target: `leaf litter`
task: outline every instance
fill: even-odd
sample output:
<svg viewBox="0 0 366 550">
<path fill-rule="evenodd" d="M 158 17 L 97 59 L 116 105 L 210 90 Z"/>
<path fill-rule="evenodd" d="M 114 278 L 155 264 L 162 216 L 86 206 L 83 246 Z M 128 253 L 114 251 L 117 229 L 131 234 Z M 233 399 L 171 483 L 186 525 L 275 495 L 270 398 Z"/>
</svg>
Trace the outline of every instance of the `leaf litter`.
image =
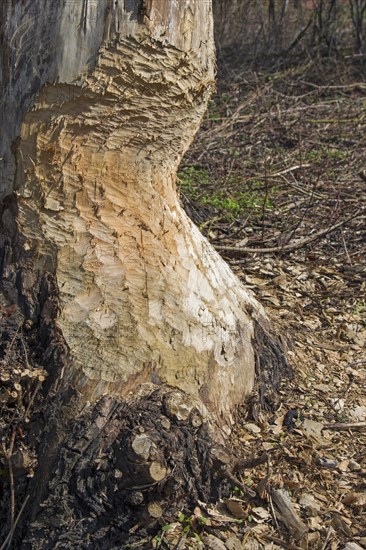
<svg viewBox="0 0 366 550">
<path fill-rule="evenodd" d="M 163 526 L 154 539 L 147 539 L 129 547 L 144 548 L 277 549 L 356 550 L 366 547 L 366 284 L 365 252 L 366 186 L 364 177 L 365 163 L 365 87 L 355 87 L 349 63 L 335 67 L 329 59 L 329 66 L 322 66 L 323 80 L 319 82 L 319 68 L 312 64 L 273 74 L 249 72 L 222 76 L 206 120 L 185 161 L 186 165 L 205 172 L 205 192 L 232 195 L 236 202 L 200 200 L 201 188 L 194 198 L 181 186 L 182 200 L 188 212 L 241 279 L 265 306 L 283 342 L 295 372 L 295 380 L 284 381 L 274 408 L 269 412 L 245 406 L 238 413 L 238 421 L 230 438 L 231 449 L 238 459 L 252 457 L 252 464 L 236 469 L 237 484 L 230 497 L 213 503 L 198 502 L 193 512 L 184 511 L 174 522 Z M 1 452 L 2 474 L 10 461 L 16 475 L 32 477 L 37 459 L 22 433 L 9 432 L 7 418 L 13 418 L 10 427 L 26 422 L 46 374 L 28 350 L 14 307 L 5 301 L 0 304 L 0 316 L 13 322 L 4 324 L 0 367 L 2 448 Z"/>
<path fill-rule="evenodd" d="M 260 207 L 253 208 L 253 203 L 234 216 L 222 209 L 207 209 L 185 194 L 182 199 L 187 210 L 243 282 L 265 306 L 279 334 L 287 346 L 287 354 L 295 372 L 295 380 L 284 381 L 274 410 L 251 414 L 255 408 L 242 407 L 230 442 L 236 455 L 254 458 L 265 454 L 266 460 L 237 474 L 240 481 L 256 492 L 254 499 L 236 489 L 232 497 L 217 505 L 239 522 L 235 524 L 216 518 L 215 532 L 224 541 L 233 534 L 244 549 L 305 548 L 323 550 L 358 550 L 366 547 L 366 215 L 365 155 L 366 149 L 364 113 L 366 90 L 353 87 L 355 77 L 349 64 L 339 61 L 337 67 L 330 61 L 322 64 L 323 78 L 314 64 L 272 74 L 250 72 L 221 74 L 218 93 L 214 100 L 206 120 L 185 161 L 186 165 L 205 170 L 211 175 L 210 192 L 223 188 L 230 197 L 238 191 L 254 193 Z"/>
</svg>

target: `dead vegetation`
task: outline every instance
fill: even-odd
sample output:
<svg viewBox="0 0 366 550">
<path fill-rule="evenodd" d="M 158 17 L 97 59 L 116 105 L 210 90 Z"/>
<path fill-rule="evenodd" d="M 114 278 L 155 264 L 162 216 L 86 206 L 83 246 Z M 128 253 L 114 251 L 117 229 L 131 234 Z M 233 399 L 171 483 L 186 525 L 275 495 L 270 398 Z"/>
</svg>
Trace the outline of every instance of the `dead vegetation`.
<svg viewBox="0 0 366 550">
<path fill-rule="evenodd" d="M 226 548 L 313 548 L 317 550 L 366 547 L 366 352 L 366 275 L 365 262 L 366 242 L 365 111 L 366 89 L 360 67 L 329 59 L 278 72 L 249 72 L 226 74 L 212 103 L 201 132 L 191 149 L 181 173 L 182 198 L 188 210 L 214 245 L 227 259 L 236 273 L 266 306 L 288 346 L 288 356 L 295 371 L 295 381 L 284 383 L 276 410 L 265 415 L 254 398 L 231 440 L 238 456 L 261 458 L 255 466 L 243 468 L 237 478 L 257 495 L 253 499 L 238 487 L 228 500 L 216 504 L 216 509 L 198 506 L 194 516 L 205 515 L 205 530 L 216 536 Z M 207 548 L 221 548 L 220 543 L 211 541 Z M 209 202 L 213 195 L 221 200 Z M 191 547 L 200 548 L 197 540 Z M 228 199 L 238 204 L 235 209 Z"/>
<path fill-rule="evenodd" d="M 365 272 L 366 232 L 365 117 L 366 87 L 361 67 L 346 61 L 319 60 L 274 72 L 249 71 L 222 74 L 203 127 L 186 158 L 180 174 L 181 197 L 192 218 L 268 310 L 284 343 L 296 377 L 283 383 L 275 408 L 266 412 L 258 405 L 256 394 L 238 415 L 237 427 L 230 440 L 237 462 L 225 466 L 225 457 L 221 457 L 222 498 L 201 499 L 195 493 L 177 504 L 177 510 L 162 511 L 152 498 L 152 527 L 139 536 L 131 526 L 130 542 L 114 548 L 172 548 L 245 549 L 308 548 L 316 550 L 366 548 L 366 281 Z M 29 426 L 30 415 L 42 415 L 41 386 L 46 377 L 38 358 L 37 330 L 24 325 L 18 313 L 5 298 L 1 308 L 2 350 L 0 370 L 1 398 L 1 475 L 4 486 L 1 517 L 6 535 L 0 550 L 10 547 L 14 529 L 23 509 L 22 493 L 35 468 L 32 441 L 37 439 L 36 425 Z M 113 489 L 121 483 L 116 468 Z M 187 474 L 187 494 L 190 478 Z"/>
<path fill-rule="evenodd" d="M 365 28 L 366 0 L 213 0 L 215 21 L 215 32 L 219 58 L 226 63 L 228 52 L 232 57 L 245 56 L 246 61 L 263 64 L 263 60 L 270 58 L 273 62 L 280 58 L 285 59 L 291 56 L 300 56 L 317 54 L 331 56 L 339 53 L 358 56 L 365 52 Z"/>
</svg>

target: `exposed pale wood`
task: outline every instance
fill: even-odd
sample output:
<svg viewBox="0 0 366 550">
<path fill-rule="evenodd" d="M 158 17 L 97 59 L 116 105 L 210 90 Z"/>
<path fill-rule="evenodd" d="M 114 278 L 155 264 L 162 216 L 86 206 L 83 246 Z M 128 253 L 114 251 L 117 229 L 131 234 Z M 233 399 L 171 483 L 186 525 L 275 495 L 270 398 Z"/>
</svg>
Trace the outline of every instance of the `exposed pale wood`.
<svg viewBox="0 0 366 550">
<path fill-rule="evenodd" d="M 16 189 L 19 211 L 18 223 L 24 249 L 36 272 L 53 272 L 57 279 L 60 312 L 57 323 L 74 357 L 64 375 L 64 385 L 75 385 L 85 400 L 94 401 L 106 393 L 122 397 L 138 392 L 144 383 L 166 383 L 184 390 L 203 418 L 209 417 L 227 434 L 233 421 L 231 411 L 252 390 L 254 380 L 253 319 L 268 327 L 265 313 L 182 210 L 176 192 L 176 170 L 199 125 L 214 84 L 214 52 L 211 2 L 190 0 L 181 3 L 154 0 L 141 12 L 141 2 L 61 2 L 47 7 L 48 20 L 39 8 L 40 2 L 25 0 L 16 12 L 0 7 L 8 23 L 6 39 L 12 44 L 3 71 L 6 76 L 3 86 L 9 103 L 0 145 L 8 163 L 2 183 L 2 195 Z M 25 67 L 33 66 L 31 77 Z M 28 274 L 30 287 L 34 279 Z"/>
<path fill-rule="evenodd" d="M 165 402 L 165 406 L 167 414 L 172 418 L 182 421 L 188 420 L 191 414 L 194 409 L 194 403 L 186 397 L 182 396 L 181 392 L 175 391 L 177 392 L 171 392 Z"/>
<path fill-rule="evenodd" d="M 3 130 L 0 134 L 0 195 L 4 200 L 0 223 L 4 231 L 0 234 L 2 283 L 8 295 L 19 308 L 20 317 L 48 374 L 42 395 L 42 424 L 35 475 L 26 490 L 32 495 L 14 544 L 21 548 L 61 547 L 107 546 L 131 543 L 140 527 L 150 527 L 161 522 L 160 509 L 176 516 L 183 503 L 209 499 L 217 493 L 222 465 L 230 463 L 230 456 L 214 450 L 230 432 L 235 410 L 253 388 L 255 370 L 258 375 L 261 403 L 266 387 L 276 387 L 285 361 L 263 309 L 184 213 L 177 196 L 176 173 L 182 157 L 197 131 L 214 85 L 214 47 L 210 0 L 103 0 L 44 2 L 40 0 L 7 0 L 0 4 L 0 42 L 4 54 L 0 57 Z"/>
<path fill-rule="evenodd" d="M 131 446 L 135 454 L 142 460 L 147 461 L 150 457 L 151 453 L 155 452 L 157 448 L 155 443 L 147 434 L 143 433 L 135 436 L 131 444 Z"/>
<path fill-rule="evenodd" d="M 149 516 L 150 516 L 155 519 L 159 519 L 163 514 L 163 510 L 161 506 L 158 502 L 150 502 L 147 507 L 148 512 Z"/>
<path fill-rule="evenodd" d="M 162 481 L 166 476 L 167 474 L 167 469 L 163 465 L 158 462 L 152 462 L 149 467 L 149 473 L 152 480 L 156 482 Z"/>
</svg>

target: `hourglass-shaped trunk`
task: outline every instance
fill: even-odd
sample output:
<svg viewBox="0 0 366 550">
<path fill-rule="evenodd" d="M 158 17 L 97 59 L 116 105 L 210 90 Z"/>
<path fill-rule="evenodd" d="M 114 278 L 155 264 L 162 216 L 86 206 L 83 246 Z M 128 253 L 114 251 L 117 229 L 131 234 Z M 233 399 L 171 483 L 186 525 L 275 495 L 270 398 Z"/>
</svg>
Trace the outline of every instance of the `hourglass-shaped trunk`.
<svg viewBox="0 0 366 550">
<path fill-rule="evenodd" d="M 12 214 L 16 207 L 18 258 L 16 284 L 28 326 L 39 323 L 40 307 L 34 300 L 34 291 L 45 278 L 50 281 L 40 317 L 50 314 L 56 330 L 67 344 L 68 356 L 55 382 L 60 395 L 71 387 L 75 395 L 71 412 L 66 413 L 52 449 L 60 449 L 71 424 L 83 408 L 101 404 L 109 410 L 101 417 L 108 418 L 117 399 L 129 403 L 159 393 L 166 416 L 197 428 L 206 420 L 217 441 L 230 431 L 233 410 L 253 388 L 255 368 L 255 326 L 265 332 L 269 327 L 264 311 L 181 209 L 176 186 L 176 172 L 183 155 L 197 131 L 214 83 L 214 52 L 211 5 L 209 0 L 100 0 L 60 1 L 43 6 L 42 0 L 6 1 L 1 8 L 2 32 L 3 119 L 5 131 L 1 138 L 4 245 L 11 248 L 14 237 Z M 141 467 L 138 471 L 145 481 L 159 482 L 170 473 L 166 455 L 159 450 L 157 433 L 144 438 L 132 437 L 131 452 Z M 15 266 L 4 268 L 5 287 L 10 288 Z M 125 458 L 118 458 L 121 471 L 134 478 Z M 46 481 L 55 466 L 48 465 Z"/>
<path fill-rule="evenodd" d="M 130 2 L 130 8 L 102 7 L 97 3 L 68 2 L 51 20 L 58 28 L 48 39 L 56 42 L 57 54 L 50 61 L 51 82 L 45 81 L 33 98 L 34 104 L 22 118 L 16 156 L 15 188 L 18 196 L 18 220 L 23 245 L 36 270 L 50 272 L 56 275 L 60 310 L 57 322 L 74 359 L 65 374 L 68 383 L 76 386 L 87 400 L 93 401 L 104 394 L 123 396 L 146 383 L 174 385 L 189 393 L 205 412 L 227 421 L 233 408 L 252 390 L 254 378 L 253 318 L 264 318 L 263 311 L 185 214 L 179 202 L 176 186 L 177 168 L 199 125 L 213 86 L 214 72 L 214 53 L 210 2 L 192 1 L 179 3 L 166 1 Z M 15 50 L 15 54 L 32 62 L 33 45 L 25 39 L 40 22 L 34 9 L 24 35 L 12 39 L 19 48 L 26 44 L 30 51 Z M 41 30 L 39 47 L 45 40 Z"/>
</svg>

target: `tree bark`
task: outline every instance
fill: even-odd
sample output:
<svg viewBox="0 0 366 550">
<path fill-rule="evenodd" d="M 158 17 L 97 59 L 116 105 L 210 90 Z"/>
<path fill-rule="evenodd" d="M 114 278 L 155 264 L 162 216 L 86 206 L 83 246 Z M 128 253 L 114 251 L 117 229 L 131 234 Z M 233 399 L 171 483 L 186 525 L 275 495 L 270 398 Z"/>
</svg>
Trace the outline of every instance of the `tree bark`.
<svg viewBox="0 0 366 550">
<path fill-rule="evenodd" d="M 270 379 L 286 364 L 273 337 L 265 312 L 183 212 L 176 189 L 176 169 L 198 128 L 214 84 L 214 48 L 210 1 L 124 0 L 42 2 L 38 0 L 8 0 L 0 7 L 2 56 L 3 132 L 1 136 L 2 250 L 2 286 L 8 300 L 19 305 L 25 336 L 36 351 L 49 372 L 43 395 L 45 412 L 34 424 L 42 423 L 42 433 L 32 437 L 39 457 L 36 475 L 27 490 L 32 497 L 14 539 L 20 548 L 96 548 L 112 548 L 155 526 L 175 499 L 210 498 L 220 464 L 213 449 L 229 435 L 235 409 L 253 389 L 255 373 L 271 362 Z"/>
</svg>

